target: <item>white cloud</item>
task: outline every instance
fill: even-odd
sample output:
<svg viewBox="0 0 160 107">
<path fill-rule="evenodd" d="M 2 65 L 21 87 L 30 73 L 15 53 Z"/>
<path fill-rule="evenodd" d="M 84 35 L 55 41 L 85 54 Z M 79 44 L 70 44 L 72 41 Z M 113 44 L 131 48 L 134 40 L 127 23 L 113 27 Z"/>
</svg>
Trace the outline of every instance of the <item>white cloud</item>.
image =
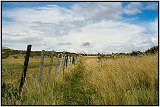
<svg viewBox="0 0 160 107">
<path fill-rule="evenodd" d="M 71 40 L 73 45 L 76 47 L 68 48 L 68 51 L 76 51 L 77 49 L 81 52 L 84 52 L 97 53 L 101 51 L 106 52 L 111 52 L 109 53 L 116 52 L 130 52 L 133 50 L 139 50 L 143 51 L 146 49 L 151 47 L 152 46 L 157 44 L 157 42 L 154 42 L 150 39 L 154 37 L 151 35 L 147 35 L 144 33 L 146 29 L 144 28 L 146 27 L 123 22 L 116 21 L 118 22 L 112 21 L 103 21 L 98 23 L 85 26 L 84 28 L 83 26 L 81 33 L 73 32 L 66 36 L 67 41 Z M 81 47 L 82 44 L 86 42 L 88 42 L 92 45 L 88 47 Z"/>
<path fill-rule="evenodd" d="M 154 32 L 158 34 L 158 19 L 154 20 L 156 21 L 150 22 L 150 29 Z"/>
<path fill-rule="evenodd" d="M 121 18 L 121 14 L 123 14 L 123 8 L 120 3 L 103 2 L 105 3 L 90 3 L 82 4 L 84 3 L 74 5 L 70 8 L 63 8 L 59 6 L 55 5 L 50 5 L 41 7 L 29 8 L 18 8 L 10 10 L 5 10 L 3 15 L 8 18 L 12 18 L 14 21 L 11 23 L 3 24 L 2 35 L 2 44 L 10 47 L 16 49 L 25 49 L 27 44 L 33 44 L 32 50 L 40 50 L 44 49 L 49 50 L 63 51 L 64 50 L 74 52 L 96 53 L 101 52 L 105 53 L 118 52 L 129 52 L 133 50 L 143 50 L 148 48 L 153 45 L 156 45 L 158 42 L 157 36 L 158 38 L 157 30 L 158 32 L 157 20 L 153 22 L 149 22 L 145 24 L 140 25 L 122 21 Z M 135 14 L 139 10 L 131 10 L 134 8 L 142 5 L 136 2 L 131 4 L 124 8 L 128 8 L 127 14 Z M 145 34 L 146 30 L 150 30 L 150 34 Z M 152 27 L 147 27 L 149 25 Z"/>
<path fill-rule="evenodd" d="M 143 5 L 139 2 L 132 2 L 126 6 L 124 10 L 124 13 L 133 15 L 139 13 L 141 13 L 141 9 L 140 9 L 142 6 Z"/>
<path fill-rule="evenodd" d="M 144 1 L 145 6 L 144 4 L 143 6 L 141 2 L 133 2 L 129 3 L 127 6 L 125 6 L 124 10 L 123 10 L 125 14 L 132 15 L 134 15 L 138 13 L 142 13 L 143 10 L 153 10 L 157 9 L 158 5 L 158 3 L 156 2 L 151 2 L 145 3 Z"/>
<path fill-rule="evenodd" d="M 90 19 L 88 20 L 93 21 L 96 22 L 94 21 L 107 20 L 114 20 L 114 19 L 116 20 L 120 18 L 120 14 L 122 13 L 122 9 L 123 9 L 120 2 L 113 3 L 111 2 L 104 2 L 102 3 L 89 3 L 79 4 L 72 6 L 72 10 L 78 14 L 82 15 L 85 19 Z"/>
<path fill-rule="evenodd" d="M 152 10 L 153 10 L 157 9 L 158 5 L 158 2 L 152 2 L 148 3 L 145 7 L 145 9 Z"/>
</svg>

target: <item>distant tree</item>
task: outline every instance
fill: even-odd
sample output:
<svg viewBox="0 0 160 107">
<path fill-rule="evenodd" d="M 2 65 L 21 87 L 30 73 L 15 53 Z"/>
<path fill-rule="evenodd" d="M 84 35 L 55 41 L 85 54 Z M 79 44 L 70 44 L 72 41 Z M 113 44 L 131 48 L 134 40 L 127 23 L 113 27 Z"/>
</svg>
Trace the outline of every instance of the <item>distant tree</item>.
<svg viewBox="0 0 160 107">
<path fill-rule="evenodd" d="M 142 52 L 138 51 L 132 51 L 131 56 L 136 56 L 140 54 Z"/>
<path fill-rule="evenodd" d="M 18 57 L 19 56 L 16 55 L 12 56 L 14 59 L 18 59 Z"/>
<path fill-rule="evenodd" d="M 5 59 L 9 57 L 9 53 L 2 53 L 2 59 Z"/>
<path fill-rule="evenodd" d="M 158 52 L 159 48 L 158 46 L 153 46 L 153 47 L 145 51 L 146 54 L 152 54 L 150 53 L 154 54 Z"/>
<path fill-rule="evenodd" d="M 98 53 L 97 56 L 98 54 L 98 59 L 100 59 L 105 58 L 105 54 L 101 53 L 103 54 Z"/>
</svg>

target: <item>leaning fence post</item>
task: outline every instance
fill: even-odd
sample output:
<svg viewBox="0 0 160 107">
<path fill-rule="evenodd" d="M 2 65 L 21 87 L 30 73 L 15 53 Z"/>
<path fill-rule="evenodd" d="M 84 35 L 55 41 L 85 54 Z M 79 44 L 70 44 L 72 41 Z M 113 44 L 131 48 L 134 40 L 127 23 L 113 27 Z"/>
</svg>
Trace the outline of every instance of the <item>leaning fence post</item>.
<svg viewBox="0 0 160 107">
<path fill-rule="evenodd" d="M 26 74 L 29 60 L 31 48 L 31 45 L 28 45 L 27 48 L 26 55 L 24 63 L 23 70 L 20 83 L 19 92 L 20 93 L 21 93 L 23 85 L 24 85 Z"/>
<path fill-rule="evenodd" d="M 51 56 L 50 64 L 49 69 L 47 80 L 47 84 L 46 89 L 48 86 L 48 85 L 50 78 L 50 74 L 52 69 L 53 57 L 54 51 L 52 51 Z"/>
<path fill-rule="evenodd" d="M 59 72 L 61 72 L 61 67 L 63 64 L 63 55 L 64 54 L 60 53 L 60 61 L 59 68 Z"/>
<path fill-rule="evenodd" d="M 75 64 L 75 59 L 73 55 L 72 60 L 72 64 Z"/>
<path fill-rule="evenodd" d="M 75 62 L 77 62 L 77 56 L 75 56 Z"/>
<path fill-rule="evenodd" d="M 37 93 L 38 89 L 39 88 L 41 83 L 42 71 L 44 59 L 44 52 L 46 51 L 42 50 L 41 55 L 40 63 L 39 67 L 38 78 L 38 85 L 36 93 Z"/>
<path fill-rule="evenodd" d="M 66 68 L 67 66 L 68 60 L 68 56 L 67 54 L 65 59 L 66 63 Z"/>
<path fill-rule="evenodd" d="M 62 66 L 63 74 L 64 75 L 65 63 L 66 58 L 66 54 L 63 54 L 63 59 L 64 57 Z"/>
<path fill-rule="evenodd" d="M 72 63 L 72 56 L 70 56 L 70 63 Z"/>
<path fill-rule="evenodd" d="M 58 67 L 60 55 L 59 53 L 57 56 L 56 66 L 54 72 L 54 79 L 57 71 L 58 73 Z"/>
</svg>

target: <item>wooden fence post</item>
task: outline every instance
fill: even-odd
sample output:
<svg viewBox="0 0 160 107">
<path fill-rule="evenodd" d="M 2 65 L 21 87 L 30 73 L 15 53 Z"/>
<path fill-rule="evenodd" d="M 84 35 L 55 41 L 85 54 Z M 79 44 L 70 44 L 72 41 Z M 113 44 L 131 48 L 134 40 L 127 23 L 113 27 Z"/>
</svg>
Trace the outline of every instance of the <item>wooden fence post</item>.
<svg viewBox="0 0 160 107">
<path fill-rule="evenodd" d="M 50 78 L 50 74 L 52 69 L 53 57 L 54 51 L 52 51 L 51 56 L 50 64 L 48 74 L 47 80 L 47 84 L 46 89 L 48 86 L 48 85 Z"/>
<path fill-rule="evenodd" d="M 31 48 L 31 45 L 28 45 L 27 48 L 26 55 L 24 63 L 23 70 L 20 83 L 19 92 L 20 93 L 21 93 L 23 85 L 24 85 L 26 74 L 29 60 Z"/>
<path fill-rule="evenodd" d="M 61 67 L 63 64 L 63 54 L 61 52 L 60 57 L 60 65 L 59 63 L 60 70 L 59 68 L 60 71 L 58 72 L 61 72 Z"/>
<path fill-rule="evenodd" d="M 75 64 L 75 59 L 73 55 L 72 60 L 72 64 Z"/>
<path fill-rule="evenodd" d="M 70 63 L 70 56 L 68 54 L 68 63 Z"/>
<path fill-rule="evenodd" d="M 58 54 L 57 57 L 58 58 L 56 62 L 56 66 L 54 72 L 54 79 L 56 74 L 56 73 L 58 70 L 58 66 L 59 62 L 60 54 Z"/>
<path fill-rule="evenodd" d="M 40 63 L 39 67 L 38 78 L 38 86 L 37 90 L 38 90 L 38 87 L 39 89 L 41 83 L 42 71 L 44 59 L 44 52 L 46 51 L 42 50 L 41 55 Z M 38 91 L 36 91 L 36 92 L 37 92 Z"/>
<path fill-rule="evenodd" d="M 70 56 L 70 63 L 72 63 L 72 56 Z"/>
<path fill-rule="evenodd" d="M 66 63 L 66 67 L 67 67 L 68 59 L 68 55 L 66 55 L 65 62 Z"/>
<path fill-rule="evenodd" d="M 77 62 L 77 56 L 75 56 L 75 62 Z"/>
<path fill-rule="evenodd" d="M 65 59 L 62 59 L 63 63 L 62 65 L 63 75 L 64 75 L 65 63 L 66 58 L 66 54 L 63 54 L 63 58 Z"/>
</svg>

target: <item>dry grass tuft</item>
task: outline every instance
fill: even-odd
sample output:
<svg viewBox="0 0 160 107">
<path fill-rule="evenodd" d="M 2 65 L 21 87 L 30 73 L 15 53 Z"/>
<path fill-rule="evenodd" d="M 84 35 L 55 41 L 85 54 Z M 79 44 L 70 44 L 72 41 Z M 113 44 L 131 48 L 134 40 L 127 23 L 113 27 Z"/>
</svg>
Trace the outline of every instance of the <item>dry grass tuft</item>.
<svg viewBox="0 0 160 107">
<path fill-rule="evenodd" d="M 156 54 L 154 55 L 143 56 L 139 57 L 140 56 L 132 57 L 128 57 L 116 59 L 103 59 L 99 60 L 96 58 L 85 58 L 83 59 L 85 64 L 86 69 L 88 74 L 89 75 L 88 80 L 89 81 L 96 86 L 98 91 L 102 95 L 106 105 L 154 105 L 158 104 L 158 55 Z"/>
</svg>

